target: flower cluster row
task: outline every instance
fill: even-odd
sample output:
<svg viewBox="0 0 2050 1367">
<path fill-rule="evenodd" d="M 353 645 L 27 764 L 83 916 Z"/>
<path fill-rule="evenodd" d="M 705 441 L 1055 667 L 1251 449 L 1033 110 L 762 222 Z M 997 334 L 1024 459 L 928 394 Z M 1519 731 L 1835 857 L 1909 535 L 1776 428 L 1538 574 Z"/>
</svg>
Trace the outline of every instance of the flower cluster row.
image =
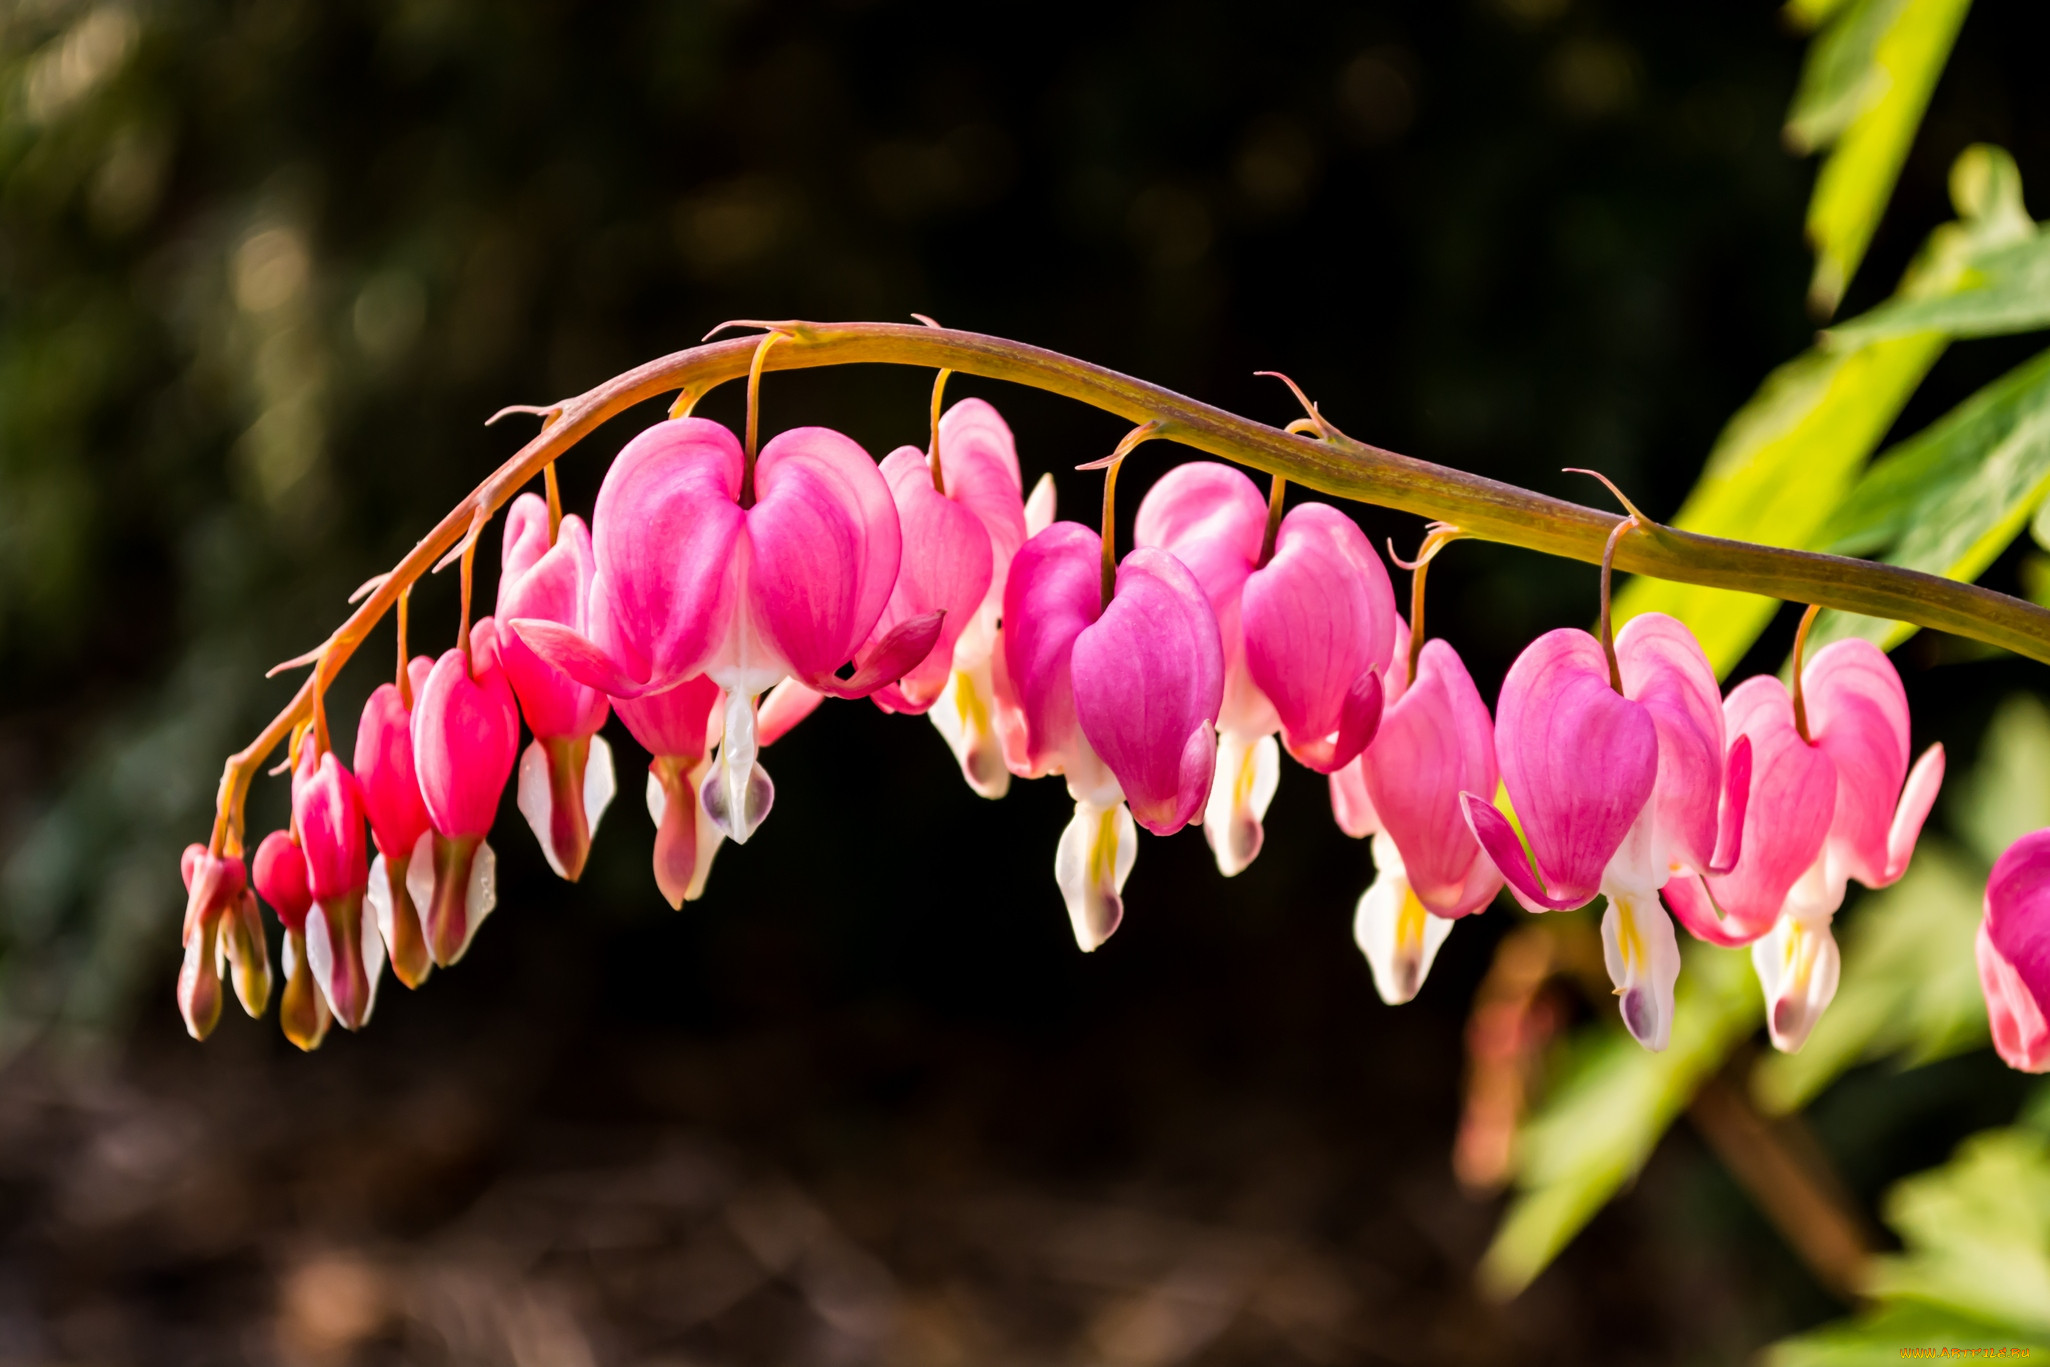
<svg viewBox="0 0 2050 1367">
<path fill-rule="evenodd" d="M 1424 569 L 1450 528 L 1425 543 L 1405 621 L 1380 557 L 1349 516 L 1313 501 L 1286 511 L 1234 467 L 1195 461 L 1168 472 L 1142 500 L 1133 550 L 1117 558 L 1104 530 L 1055 520 L 1050 479 L 1026 498 L 1011 432 L 991 405 L 971 398 L 937 422 L 930 452 L 904 446 L 877 465 L 851 439 L 823 427 L 785 431 L 754 454 L 719 423 L 675 417 L 637 435 L 609 468 L 588 526 L 528 493 L 509 510 L 497 607 L 435 661 L 418 656 L 368 700 L 346 769 L 317 725 L 295 741 L 292 824 L 264 839 L 252 861 L 191 847 L 180 1003 L 195 1036 L 212 1028 L 227 974 L 252 1015 L 268 1002 L 271 972 L 251 881 L 286 927 L 285 1030 L 310 1049 L 334 1018 L 353 1030 L 369 1018 L 385 960 L 409 988 L 460 957 L 496 901 L 489 827 L 516 767 L 518 804 L 557 874 L 575 879 L 617 783 L 601 726 L 612 711 L 647 750 L 656 883 L 673 906 L 699 896 L 720 842 L 746 842 L 775 799 L 759 752 L 828 697 L 871 698 L 886 711 L 929 715 L 977 793 L 1000 798 L 1013 777 L 1064 776 L 1076 810 L 1055 851 L 1055 877 L 1083 950 L 1116 930 L 1141 828 L 1162 836 L 1198 822 L 1227 877 L 1257 857 L 1283 751 L 1327 778 L 1338 824 L 1372 843 L 1377 876 L 1358 904 L 1354 933 L 1386 1001 L 1412 998 L 1454 923 L 1508 892 L 1532 912 L 1577 907 L 1603 896 L 1603 943 L 1626 1027 L 1650 1049 L 1667 1045 L 1680 955 L 1673 920 L 1714 945 L 1750 945 L 1778 1047 L 1798 1048 L 1835 991 L 1839 960 L 1829 924 L 1851 880 L 1879 888 L 1902 876 L 1943 774 L 1940 746 L 1910 766 L 1908 701 L 1885 654 L 1861 640 L 1831 644 L 1797 671 L 1793 689 L 1759 676 L 1724 695 L 1687 627 L 1661 614 L 1633 619 L 1615 637 L 1558 629 L 1531 643 L 1511 668 L 1492 716 L 1454 648 L 1421 634 Z M 2050 1062 L 2043 1010 L 2050 944 L 2042 915 L 2024 944 L 1991 911 L 1980 949 L 1989 995 Z M 2029 894 L 2050 905 L 2050 832 L 2033 865 Z"/>
</svg>

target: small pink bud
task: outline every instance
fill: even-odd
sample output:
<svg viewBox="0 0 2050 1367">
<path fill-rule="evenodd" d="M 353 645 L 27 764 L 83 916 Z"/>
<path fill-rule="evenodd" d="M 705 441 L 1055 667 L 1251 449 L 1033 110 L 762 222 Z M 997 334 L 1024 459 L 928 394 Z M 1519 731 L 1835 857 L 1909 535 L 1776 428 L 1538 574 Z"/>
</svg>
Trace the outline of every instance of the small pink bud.
<svg viewBox="0 0 2050 1367">
<path fill-rule="evenodd" d="M 412 739 L 422 793 L 432 821 L 432 834 L 416 846 L 407 869 L 407 886 L 416 905 L 427 908 L 425 920 L 428 945 L 435 964 L 452 965 L 465 953 L 479 925 L 495 906 L 495 855 L 485 841 L 513 767 L 518 743 L 518 717 L 514 696 L 499 664 L 493 619 L 486 617 L 473 626 L 471 659 L 458 649 L 443 653 L 417 696 L 412 716 Z"/>
<path fill-rule="evenodd" d="M 313 904 L 305 924 L 308 963 L 336 1018 L 349 1030 L 359 1029 L 369 1018 L 384 960 L 383 942 L 363 914 L 369 879 L 364 821 L 356 780 L 330 752 L 320 755 L 295 799 L 294 825 L 300 837 Z"/>
<path fill-rule="evenodd" d="M 223 919 L 236 909 L 247 889 L 246 867 L 239 857 L 214 855 L 205 845 L 189 844 L 181 858 L 181 873 L 189 897 L 181 935 L 185 953 L 177 988 L 180 1009 L 192 1038 L 204 1040 L 217 1023 L 222 1003 L 219 941 Z"/>
</svg>

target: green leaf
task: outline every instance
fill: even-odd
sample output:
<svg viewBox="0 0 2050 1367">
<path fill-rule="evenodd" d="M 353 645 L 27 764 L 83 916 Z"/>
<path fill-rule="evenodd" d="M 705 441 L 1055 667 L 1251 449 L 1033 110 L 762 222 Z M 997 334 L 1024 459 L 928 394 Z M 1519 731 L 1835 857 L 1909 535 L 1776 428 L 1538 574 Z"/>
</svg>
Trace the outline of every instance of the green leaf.
<svg viewBox="0 0 2050 1367">
<path fill-rule="evenodd" d="M 1845 1320 L 1774 1345 L 1762 1358 L 1765 1367 L 1865 1367 L 1882 1360 L 1899 1360 L 1901 1349 L 1957 1349 L 2050 1348 L 2050 1340 L 2024 1333 L 2011 1326 L 1998 1325 L 1910 1301 L 1893 1302 L 1854 1320 Z"/>
<path fill-rule="evenodd" d="M 1946 1166 L 1901 1181 L 1887 1195 L 1884 1214 L 1907 1246 L 1903 1255 L 1878 1259 L 1866 1289 L 1878 1300 L 1910 1300 L 2038 1334 L 2050 1334 L 2050 1139 L 2035 1131 L 2016 1128 L 1983 1133 L 1967 1139 Z"/>
<path fill-rule="evenodd" d="M 1704 1079 L 1718 1069 L 1732 1048 L 1759 1025 L 1763 1009 L 1746 954 L 1689 943 L 1684 948 L 1671 1044 L 1663 1053 L 1648 1053 L 1613 1023 L 1581 1030 L 1568 1047 L 1567 1074 L 1527 1122 L 1519 1136 L 1516 1194 L 1478 1271 L 1483 1288 L 1503 1299 L 1521 1292 L 1608 1200 L 1633 1178 Z"/>
<path fill-rule="evenodd" d="M 2050 488 L 2050 352 L 2045 352 L 1979 391 L 1945 417 L 1880 457 L 1816 539 L 1824 548 L 1854 553 L 1892 546 L 1884 561 L 1961 581 L 1975 580 L 2024 528 Z M 1817 619 L 1809 649 L 1849 636 L 1863 636 L 1890 649 L 1914 633 L 1912 625 L 1829 611 Z"/>
<path fill-rule="evenodd" d="M 1977 973 L 1974 944 L 1980 917 L 1984 873 L 1932 840 L 1924 840 L 1907 875 L 1893 887 L 1865 896 L 1847 919 L 1842 943 L 1843 963 L 1839 993 L 1800 1052 L 1761 1058 L 1753 1074 L 1753 1093 L 1761 1108 L 1775 1114 L 1798 1110 L 1851 1066 L 1864 1061 L 1900 1054 L 1911 1067 L 1985 1044 L 1988 1026 Z"/>
<path fill-rule="evenodd" d="M 1832 312 L 1866 252 L 1969 4 L 1969 0 L 1857 0 L 1839 11 L 1812 44 L 1785 131 L 1790 144 L 1802 150 L 1832 147 L 1818 176 L 1807 216 L 1808 235 L 1818 254 L 1809 296 L 1818 313 Z"/>
<path fill-rule="evenodd" d="M 2001 247 L 1975 260 L 1967 273 L 1964 289 L 1936 300 L 1894 300 L 1822 335 L 1825 349 L 1861 346 L 1875 340 L 1938 329 L 1953 337 L 1980 337 L 2020 333 L 2050 326 L 2050 233 L 2036 233 L 2026 240 Z"/>
<path fill-rule="evenodd" d="M 1948 341 L 1942 332 L 1922 332 L 1831 350 L 1814 349 L 1778 368 L 1724 428 L 1701 477 L 1672 522 L 1681 529 L 1790 547 L 1811 545 Z M 1936 229 L 1903 277 L 1895 297 L 1905 300 L 1939 299 L 1963 286 L 1972 260 L 2030 234 L 2034 227 L 2020 210 L 2020 184 L 2011 158 L 1998 149 L 1976 145 L 1953 166 L 1951 189 L 1961 219 Z M 1646 611 L 1663 611 L 1688 622 L 1720 675 L 1734 668 L 1780 606 L 1773 599 L 1637 577 L 1625 583 L 1614 602 L 1618 622 Z"/>
</svg>

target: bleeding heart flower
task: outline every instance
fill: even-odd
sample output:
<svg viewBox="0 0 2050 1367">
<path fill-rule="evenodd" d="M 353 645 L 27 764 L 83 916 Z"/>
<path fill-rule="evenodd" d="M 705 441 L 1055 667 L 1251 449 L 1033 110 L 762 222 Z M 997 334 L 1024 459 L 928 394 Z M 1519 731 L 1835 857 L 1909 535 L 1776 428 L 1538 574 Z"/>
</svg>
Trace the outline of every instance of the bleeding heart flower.
<svg viewBox="0 0 2050 1367">
<path fill-rule="evenodd" d="M 993 714 L 995 699 L 991 666 L 1010 563 L 1028 535 L 1021 477 L 1012 432 L 991 404 L 971 398 L 951 406 L 938 422 L 940 478 L 934 481 L 929 453 L 902 447 L 881 462 L 902 526 L 904 551 L 893 594 L 864 651 L 873 650 L 896 625 L 935 610 L 946 613 L 937 645 L 914 670 L 872 696 L 887 710 L 927 714 L 952 748 L 971 787 L 985 797 L 1003 797 L 1010 783 Z"/>
<path fill-rule="evenodd" d="M 608 713 L 608 697 L 538 656 L 515 632 L 507 631 L 497 641 L 500 663 L 534 739 L 519 759 L 517 801 L 554 872 L 575 882 L 583 870 L 594 830 L 614 795 L 616 784 L 610 747 L 598 732 Z M 515 499 L 507 516 L 495 617 L 498 621 L 548 620 L 582 633 L 595 566 L 589 533 L 580 517 L 565 516 L 551 545 L 547 502 L 530 492 Z"/>
<path fill-rule="evenodd" d="M 1741 737 L 1724 760 L 1724 722 L 1715 676 L 1693 635 L 1677 620 L 1656 612 L 1631 620 L 1615 640 L 1615 677 L 1600 643 L 1586 632 L 1564 629 L 1548 633 L 1523 653 L 1504 682 L 1495 735 L 1503 781 L 1531 848 L 1528 861 L 1507 819 L 1477 795 L 1465 796 L 1466 816 L 1518 900 L 1533 911 L 1578 906 L 1598 890 L 1608 901 L 1603 920 L 1605 957 L 1625 1024 L 1638 1041 L 1656 1052 L 1669 1042 L 1679 958 L 1677 937 L 1657 894 L 1677 872 L 1723 872 L 1735 856 L 1750 789 L 1751 745 Z"/>
<path fill-rule="evenodd" d="M 421 985 L 433 967 L 419 910 L 406 884 L 413 852 L 432 825 L 422 796 L 414 760 L 410 702 L 423 688 L 435 662 L 423 655 L 411 658 L 405 693 L 395 684 L 380 685 L 367 700 L 356 734 L 353 759 L 357 786 L 378 853 L 372 861 L 367 899 L 390 957 L 395 976 L 410 989 Z"/>
<path fill-rule="evenodd" d="M 1899 676 L 1883 652 L 1868 641 L 1852 639 L 1825 646 L 1800 672 L 1801 698 L 1798 704 L 1773 680 L 1749 680 L 1730 695 L 1731 720 L 1755 737 L 1761 759 L 1758 801 L 1764 808 L 1756 825 L 1746 822 L 1746 844 L 1730 879 L 1708 878 L 1702 888 L 1675 887 L 1675 906 L 1691 901 L 1686 922 L 1706 938 L 1727 940 L 1770 927 L 1751 941 L 1753 963 L 1766 996 L 1769 1034 L 1778 1049 L 1798 1051 L 1835 994 L 1841 958 L 1830 926 L 1852 879 L 1877 889 L 1904 875 L 1944 774 L 1944 751 L 1933 744 L 1909 770 L 1909 709 Z"/>
<path fill-rule="evenodd" d="M 1498 778 L 1493 722 L 1457 651 L 1441 639 L 1426 640 L 1418 655 L 1417 677 L 1399 689 L 1382 714 L 1377 735 L 1355 763 L 1367 801 L 1356 817 L 1370 817 L 1378 827 L 1373 846 L 1377 879 L 1357 905 L 1354 937 L 1368 956 L 1380 994 L 1391 1006 L 1413 998 L 1454 920 L 1484 909 L 1501 889 L 1504 880 L 1467 825 L 1461 793 L 1494 791 Z"/>
<path fill-rule="evenodd" d="M 307 960 L 335 1018 L 347 1029 L 356 1030 L 369 1020 L 386 953 L 376 928 L 363 915 L 369 875 L 363 816 L 356 780 L 329 751 L 315 756 L 310 746 L 302 756 L 302 781 L 294 802 L 293 827 L 303 852 L 312 904 L 305 921 Z"/>
<path fill-rule="evenodd" d="M 519 722 L 514 696 L 499 663 L 494 620 L 487 616 L 472 626 L 468 656 L 459 648 L 443 653 L 418 691 L 411 716 L 411 735 L 419 786 L 433 828 L 414 846 L 406 881 L 415 904 L 426 908 L 427 941 L 435 963 L 446 966 L 462 958 L 481 923 L 495 907 L 495 853 L 486 840 L 518 749 Z"/>
<path fill-rule="evenodd" d="M 702 674 L 659 693 L 617 701 L 614 708 L 627 729 L 652 755 L 646 792 L 647 807 L 657 829 L 653 860 L 658 887 L 674 909 L 701 896 L 713 858 L 724 835 L 702 810 L 699 793 L 710 767 L 709 752 L 718 739 L 722 698 L 719 688 Z"/>
<path fill-rule="evenodd" d="M 727 694 L 720 755 L 701 795 L 706 811 L 735 842 L 745 842 L 765 815 L 771 789 L 758 779 L 755 698 L 788 676 L 829 697 L 863 697 L 912 670 L 937 642 L 943 621 L 936 612 L 901 622 L 842 679 L 835 672 L 855 655 L 889 601 L 900 558 L 900 531 L 887 483 L 858 445 L 828 428 L 796 428 L 771 440 L 751 466 L 732 432 L 707 420 L 686 417 L 658 424 L 630 441 L 607 473 L 593 516 L 594 579 L 588 605 L 587 635 L 559 622 L 523 618 L 511 627 L 538 655 L 617 700 L 663 690 L 703 672 Z"/>
<path fill-rule="evenodd" d="M 218 1022 L 222 1002 L 221 973 L 232 970 L 238 997 L 249 1015 L 258 1017 L 267 1005 L 270 988 L 270 969 L 267 946 L 242 858 L 211 853 L 205 845 L 189 844 L 181 858 L 181 874 L 189 897 L 181 935 L 185 952 L 177 987 L 178 1004 L 191 1037 L 204 1040 Z"/>
<path fill-rule="evenodd" d="M 1246 868 L 1261 848 L 1263 816 L 1278 783 L 1277 729 L 1293 757 L 1318 772 L 1331 773 L 1349 764 L 1371 738 L 1380 716 L 1397 618 L 1386 569 L 1355 523 L 1328 504 L 1302 504 L 1281 520 L 1271 552 L 1263 559 L 1269 509 L 1249 478 L 1232 466 L 1194 461 L 1173 469 L 1149 491 L 1138 512 L 1136 544 L 1163 548 L 1183 562 L 1201 585 L 1219 627 L 1225 666 L 1218 744 L 1218 776 L 1202 820 L 1220 870 L 1229 877 Z"/>
<path fill-rule="evenodd" d="M 2031 1073 L 2050 1072 L 2050 829 L 2025 835 L 2000 856 L 1991 873 L 1985 896 L 1985 915 L 1976 940 L 1977 962 L 1996 1051 L 2012 1068 Z"/>
<path fill-rule="evenodd" d="M 281 1023 L 285 1036 L 304 1051 L 319 1047 L 332 1020 L 323 995 L 314 980 L 308 959 L 305 932 L 313 901 L 305 855 L 290 830 L 273 831 L 259 844 L 251 865 L 256 889 L 277 915 L 286 932 L 284 956 L 286 981 L 281 1000 Z"/>
</svg>

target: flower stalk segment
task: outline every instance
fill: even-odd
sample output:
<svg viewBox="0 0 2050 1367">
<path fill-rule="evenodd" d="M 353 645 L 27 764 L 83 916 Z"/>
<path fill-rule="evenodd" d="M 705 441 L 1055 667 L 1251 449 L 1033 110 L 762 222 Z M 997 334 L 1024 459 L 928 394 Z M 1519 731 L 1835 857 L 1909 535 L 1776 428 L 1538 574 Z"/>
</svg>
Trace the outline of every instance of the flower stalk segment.
<svg viewBox="0 0 2050 1367">
<path fill-rule="evenodd" d="M 319 675 L 337 672 L 404 593 L 452 549 L 474 540 L 483 523 L 549 465 L 612 417 L 637 403 L 680 392 L 679 405 L 695 402 L 717 385 L 766 371 L 861 363 L 903 364 L 1019 383 L 1087 403 L 1202 451 L 1331 496 L 1371 503 L 1457 524 L 1468 536 L 1599 564 L 1615 519 L 1596 510 L 1361 443 L 1319 420 L 1313 434 L 1287 431 L 1229 413 L 1157 386 L 1044 349 L 975 333 L 907 323 L 776 323 L 770 337 L 715 340 L 648 362 L 570 400 L 535 411 L 547 419 L 541 431 L 432 528 L 318 649 Z M 2050 663 L 2050 611 L 1986 589 L 1892 566 L 1697 535 L 1647 522 L 1615 548 L 1612 564 L 1627 572 L 1805 602 L 1944 630 Z M 268 757 L 311 713 L 318 681 L 310 676 L 270 725 L 225 764 L 208 851 L 218 857 L 240 852 L 247 786 Z"/>
</svg>

